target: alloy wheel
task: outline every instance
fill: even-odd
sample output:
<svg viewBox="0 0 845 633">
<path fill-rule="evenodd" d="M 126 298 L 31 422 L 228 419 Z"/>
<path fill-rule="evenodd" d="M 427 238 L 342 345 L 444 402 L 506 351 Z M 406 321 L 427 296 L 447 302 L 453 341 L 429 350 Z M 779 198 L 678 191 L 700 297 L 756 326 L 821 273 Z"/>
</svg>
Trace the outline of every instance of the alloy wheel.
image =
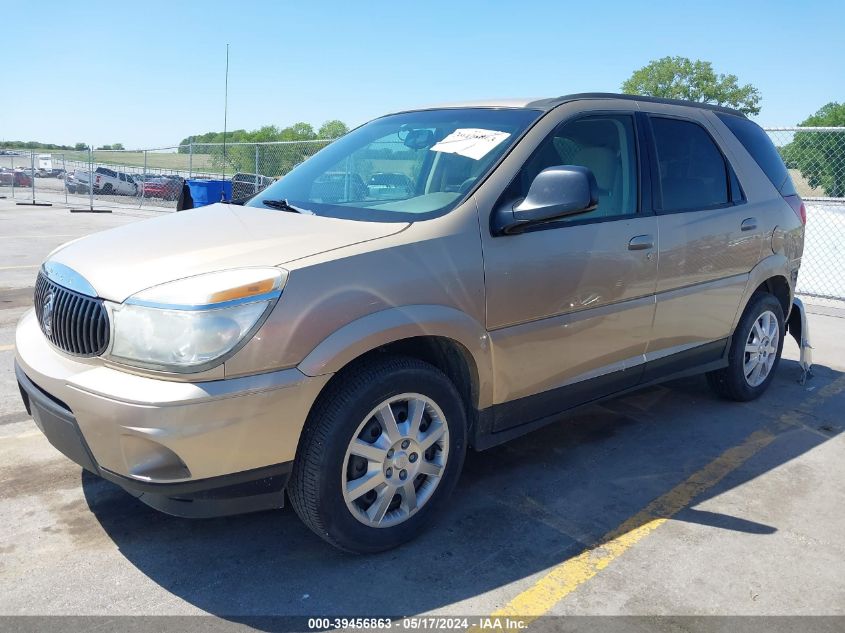
<svg viewBox="0 0 845 633">
<path fill-rule="evenodd" d="M 767 310 L 758 317 L 752 327 L 745 345 L 743 370 L 746 381 L 752 387 L 756 387 L 763 383 L 770 373 L 776 359 L 780 335 L 778 321 L 773 312 Z"/>
<path fill-rule="evenodd" d="M 431 498 L 444 475 L 449 448 L 449 434 L 446 420 L 441 410 L 433 400 L 421 394 L 409 393 L 391 397 L 374 408 L 358 426 L 346 451 L 342 475 L 343 496 L 348 508 L 356 519 L 370 527 L 383 528 L 400 524 L 419 511 Z"/>
</svg>

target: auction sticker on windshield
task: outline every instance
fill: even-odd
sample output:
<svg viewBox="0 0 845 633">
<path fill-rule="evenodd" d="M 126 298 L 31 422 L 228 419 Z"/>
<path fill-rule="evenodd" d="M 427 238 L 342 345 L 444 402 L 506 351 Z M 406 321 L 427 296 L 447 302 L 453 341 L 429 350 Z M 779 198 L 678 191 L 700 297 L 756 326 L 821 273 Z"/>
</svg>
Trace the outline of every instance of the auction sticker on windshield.
<svg viewBox="0 0 845 633">
<path fill-rule="evenodd" d="M 510 133 L 476 128 L 459 128 L 431 147 L 431 151 L 458 154 L 475 160 L 479 160 L 511 135 Z"/>
</svg>

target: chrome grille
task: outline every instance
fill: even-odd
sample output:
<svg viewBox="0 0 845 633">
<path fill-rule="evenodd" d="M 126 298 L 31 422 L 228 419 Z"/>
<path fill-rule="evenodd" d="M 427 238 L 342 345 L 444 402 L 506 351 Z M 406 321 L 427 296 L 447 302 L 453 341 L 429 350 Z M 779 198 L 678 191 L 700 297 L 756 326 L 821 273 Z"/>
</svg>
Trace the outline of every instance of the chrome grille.
<svg viewBox="0 0 845 633">
<path fill-rule="evenodd" d="M 35 287 L 34 304 L 39 324 L 44 335 L 53 345 L 70 354 L 78 356 L 96 356 L 104 352 L 109 342 L 109 330 L 108 315 L 102 300 L 74 292 L 58 285 L 46 277 L 43 273 L 39 273 Z"/>
</svg>

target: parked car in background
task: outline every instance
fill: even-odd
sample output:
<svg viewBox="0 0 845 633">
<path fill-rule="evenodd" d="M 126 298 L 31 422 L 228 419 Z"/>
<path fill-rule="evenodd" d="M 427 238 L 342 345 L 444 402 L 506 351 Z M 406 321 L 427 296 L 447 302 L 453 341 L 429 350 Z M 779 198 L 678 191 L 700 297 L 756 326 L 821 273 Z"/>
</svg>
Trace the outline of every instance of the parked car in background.
<svg viewBox="0 0 845 633">
<path fill-rule="evenodd" d="M 0 172 L 0 185 L 4 186 L 25 187 L 31 187 L 32 183 L 32 179 L 29 174 L 22 170 L 16 170 L 2 169 Z"/>
<path fill-rule="evenodd" d="M 184 181 L 181 177 L 168 175 L 150 177 L 149 175 L 139 183 L 139 194 L 147 198 L 159 198 L 171 201 L 177 199 L 181 190 Z"/>
<path fill-rule="evenodd" d="M 262 190 L 273 183 L 275 179 L 264 175 L 247 173 L 235 173 L 232 178 L 232 200 L 250 197 Z"/>
<path fill-rule="evenodd" d="M 350 173 L 334 171 L 328 171 L 315 180 L 313 184 L 314 196 L 326 202 L 349 200 L 347 201 L 361 201 L 367 199 L 369 195 L 369 190 L 363 179 L 362 175 L 354 172 Z"/>
<path fill-rule="evenodd" d="M 57 178 L 61 179 L 64 178 L 66 173 L 64 169 L 59 168 L 44 169 L 40 168 L 36 170 L 35 175 L 36 177 L 45 178 Z"/>
<path fill-rule="evenodd" d="M 65 186 L 68 192 L 72 194 L 89 194 L 88 177 L 88 172 L 69 172 L 65 178 Z"/>
<path fill-rule="evenodd" d="M 367 185 L 370 196 L 382 199 L 404 199 L 410 196 L 413 191 L 413 184 L 410 178 L 403 173 L 389 173 L 379 172 L 372 175 L 368 180 Z"/>
</svg>

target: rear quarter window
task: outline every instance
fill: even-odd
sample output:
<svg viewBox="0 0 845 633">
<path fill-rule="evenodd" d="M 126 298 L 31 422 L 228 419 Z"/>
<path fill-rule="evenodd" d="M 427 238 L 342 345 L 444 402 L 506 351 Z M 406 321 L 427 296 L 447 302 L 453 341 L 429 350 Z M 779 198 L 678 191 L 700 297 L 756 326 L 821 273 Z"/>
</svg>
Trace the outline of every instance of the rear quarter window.
<svg viewBox="0 0 845 633">
<path fill-rule="evenodd" d="M 717 114 L 718 118 L 724 123 L 752 157 L 778 191 L 784 196 L 797 194 L 788 171 L 775 146 L 764 130 L 750 120 L 738 116 L 726 114 Z"/>
</svg>

